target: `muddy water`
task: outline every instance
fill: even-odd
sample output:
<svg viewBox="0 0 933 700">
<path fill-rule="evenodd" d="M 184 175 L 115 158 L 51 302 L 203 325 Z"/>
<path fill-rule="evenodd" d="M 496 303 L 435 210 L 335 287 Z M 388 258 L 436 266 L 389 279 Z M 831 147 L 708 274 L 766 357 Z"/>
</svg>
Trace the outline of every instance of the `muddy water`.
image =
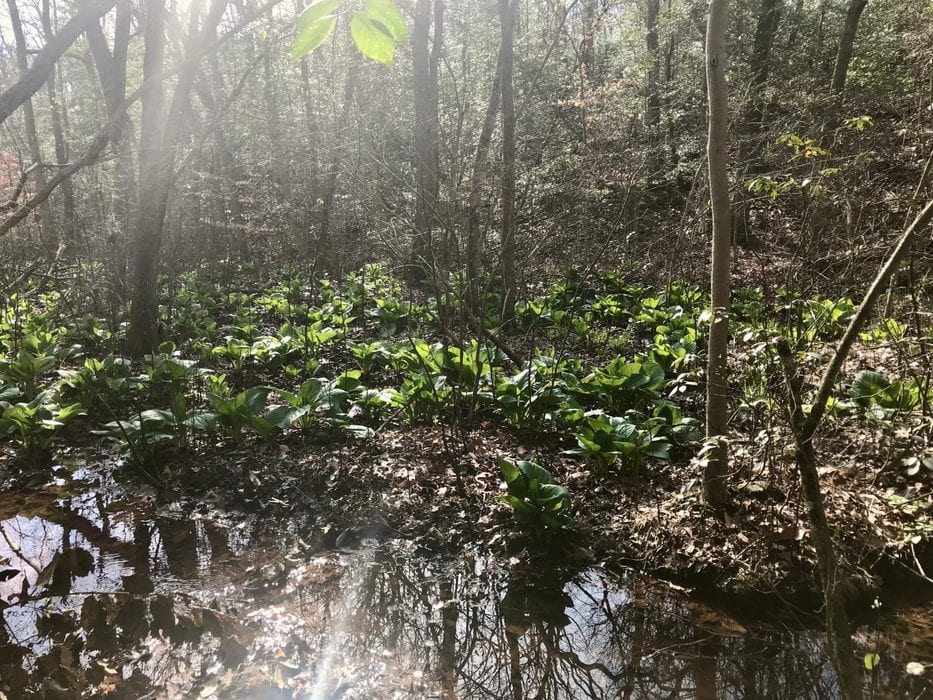
<svg viewBox="0 0 933 700">
<path fill-rule="evenodd" d="M 494 561 L 469 553 L 443 560 L 419 554 L 411 543 L 362 541 L 343 551 L 310 553 L 298 534 L 285 536 L 277 524 L 182 501 L 156 507 L 152 499 L 128 494 L 99 471 L 59 469 L 59 477 L 44 488 L 0 495 L 0 691 L 8 697 L 232 698 L 834 698 L 837 687 L 818 632 L 739 622 L 662 583 L 633 575 L 618 577 L 598 568 L 555 569 L 544 561 Z M 916 698 L 931 693 L 930 674 L 907 673 L 907 663 L 933 663 L 933 650 L 927 640 L 930 610 L 912 610 L 894 618 L 889 629 L 860 629 L 860 649 L 879 653 L 880 664 L 864 677 L 869 697 Z"/>
</svg>

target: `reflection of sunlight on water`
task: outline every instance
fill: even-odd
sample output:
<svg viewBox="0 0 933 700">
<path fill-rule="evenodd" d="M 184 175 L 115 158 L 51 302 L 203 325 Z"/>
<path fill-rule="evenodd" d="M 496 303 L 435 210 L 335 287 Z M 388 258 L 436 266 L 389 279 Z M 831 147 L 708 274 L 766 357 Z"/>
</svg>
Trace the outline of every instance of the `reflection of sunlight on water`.
<svg viewBox="0 0 933 700">
<path fill-rule="evenodd" d="M 351 627 L 351 619 L 360 602 L 362 577 L 358 575 L 359 571 L 369 565 L 373 558 L 373 550 L 367 549 L 360 553 L 348 575 L 341 580 L 348 585 L 341 585 L 341 596 L 335 601 L 336 617 L 330 617 L 326 644 L 321 652 L 321 659 L 318 674 L 310 693 L 310 700 L 325 700 L 333 696 L 333 669 L 338 656 L 342 656 L 348 633 Z"/>
</svg>

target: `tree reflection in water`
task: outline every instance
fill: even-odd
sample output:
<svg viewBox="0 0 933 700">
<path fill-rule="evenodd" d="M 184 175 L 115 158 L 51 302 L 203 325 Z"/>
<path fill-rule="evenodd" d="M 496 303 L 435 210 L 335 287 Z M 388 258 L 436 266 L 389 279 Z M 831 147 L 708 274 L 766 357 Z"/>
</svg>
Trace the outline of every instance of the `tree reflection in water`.
<svg viewBox="0 0 933 700">
<path fill-rule="evenodd" d="M 375 658 L 392 659 L 384 678 L 426 678 L 442 697 L 491 698 L 838 698 L 836 682 L 816 632 L 763 628 L 750 631 L 710 608 L 696 604 L 686 605 L 682 596 L 662 585 L 636 580 L 625 586 L 600 570 L 557 570 L 510 572 L 482 562 L 436 562 L 378 549 L 350 564 L 339 585 L 332 588 L 327 607 L 332 619 L 342 618 L 340 646 L 347 676 L 357 676 Z M 897 697 L 924 692 L 925 681 L 903 675 L 891 666 L 875 671 L 876 697 Z M 359 586 L 351 606 L 346 605 L 344 595 Z"/>
<path fill-rule="evenodd" d="M 455 560 L 426 556 L 404 542 L 377 543 L 353 553 L 283 559 L 277 530 L 274 549 L 251 538 L 246 528 L 225 528 L 212 521 L 152 513 L 138 502 L 105 498 L 97 493 L 0 503 L 0 691 L 10 698 L 104 696 L 118 691 L 124 697 L 186 697 L 215 689 L 221 697 L 265 697 L 264 691 L 300 697 L 333 697 L 552 698 L 802 698 L 835 698 L 839 694 L 817 632 L 753 625 L 747 629 L 725 615 L 659 583 L 636 575 L 619 579 L 599 569 L 554 568 L 541 561 L 511 565 L 467 555 Z M 882 665 L 872 673 L 871 697 L 919 697 L 930 689 L 926 679 L 902 673 L 906 657 L 897 657 L 899 640 L 886 638 Z"/>
</svg>

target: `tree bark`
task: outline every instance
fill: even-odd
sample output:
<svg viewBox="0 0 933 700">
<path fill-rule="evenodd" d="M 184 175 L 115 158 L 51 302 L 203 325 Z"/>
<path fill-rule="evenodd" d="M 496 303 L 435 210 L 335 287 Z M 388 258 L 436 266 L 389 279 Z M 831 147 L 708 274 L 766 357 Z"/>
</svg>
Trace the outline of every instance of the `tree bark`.
<svg viewBox="0 0 933 700">
<path fill-rule="evenodd" d="M 141 123 L 139 195 L 139 219 L 136 232 L 134 263 L 134 286 L 128 338 L 128 352 L 135 358 L 155 349 L 158 342 L 158 295 L 157 284 L 164 222 L 173 181 L 173 171 L 186 111 L 190 108 L 189 95 L 199 68 L 201 50 L 215 29 L 227 4 L 227 0 L 213 0 L 200 32 L 198 29 L 198 2 L 192 4 L 184 59 L 173 94 L 167 118 L 163 120 L 163 100 L 161 82 L 156 80 L 154 88 L 143 98 Z M 149 0 L 145 33 L 144 80 L 161 73 L 164 50 L 164 33 L 165 15 L 164 0 Z M 153 49 L 149 50 L 151 40 Z"/>
<path fill-rule="evenodd" d="M 348 135 L 350 115 L 358 78 L 359 65 L 354 55 L 347 63 L 347 71 L 341 110 L 334 131 L 335 137 L 323 195 L 314 265 L 315 269 L 328 269 L 332 262 L 331 217 L 341 165 L 346 151 L 346 140 Z"/>
<path fill-rule="evenodd" d="M 514 86 L 513 81 L 514 55 L 514 26 L 518 0 L 498 0 L 501 35 L 501 77 L 503 169 L 501 181 L 502 216 L 501 239 L 502 298 L 502 323 L 507 324 L 513 320 L 517 293 L 517 285 L 515 273 L 515 162 L 516 155 Z"/>
<path fill-rule="evenodd" d="M 648 130 L 649 140 L 653 143 L 657 142 L 660 133 L 661 111 L 660 78 L 661 65 L 658 22 L 660 9 L 660 0 L 648 0 L 646 14 L 646 46 L 649 58 L 649 64 L 646 87 L 646 125 Z"/>
<path fill-rule="evenodd" d="M 412 249 L 411 276 L 412 282 L 423 283 L 434 274 L 438 252 L 434 232 L 438 220 L 439 176 L 439 99 L 438 66 L 442 37 L 443 0 L 435 0 L 438 9 L 435 13 L 433 45 L 429 48 L 432 19 L 432 0 L 417 0 L 412 36 L 412 51 L 415 112 L 416 194 L 415 230 Z"/>
<path fill-rule="evenodd" d="M 581 41 L 580 58 L 586 81 L 595 82 L 596 76 L 596 42 L 597 20 L 597 0 L 583 0 L 582 8 L 583 30 L 583 36 Z M 653 3 L 656 0 L 648 0 Z"/>
<path fill-rule="evenodd" d="M 757 103 L 761 100 L 756 93 L 767 81 L 770 70 L 770 59 L 775 37 L 779 24 L 783 8 L 783 0 L 762 0 L 757 22 L 752 55 L 750 63 L 751 71 L 751 90 L 753 103 Z"/>
<path fill-rule="evenodd" d="M 7 117 L 42 87 L 59 57 L 65 52 L 90 25 L 112 9 L 117 0 L 88 0 L 63 27 L 61 31 L 39 51 L 33 60 L 28 72 L 24 75 L 12 86 L 0 95 L 0 123 L 4 122 Z"/>
<path fill-rule="evenodd" d="M 66 109 L 57 89 L 56 80 L 61 74 L 61 66 L 56 69 L 54 65 L 47 82 L 47 92 L 50 105 L 50 116 L 57 163 L 60 168 L 66 166 L 69 161 L 68 145 L 65 139 L 64 126 L 67 119 Z M 61 184 L 62 200 L 62 231 L 64 235 L 64 245 L 73 249 L 77 241 L 76 207 L 73 184 L 70 178 Z M 42 5 L 41 20 L 46 41 L 51 42 L 54 38 L 49 0 L 43 0 Z"/>
<path fill-rule="evenodd" d="M 128 48 L 132 15 L 131 0 L 119 0 L 116 9 L 113 48 L 111 52 L 99 23 L 94 21 L 87 33 L 89 46 L 109 115 L 117 115 L 109 137 L 116 155 L 115 174 L 118 190 L 113 199 L 113 219 L 110 232 L 110 247 L 112 259 L 111 298 L 111 314 L 115 319 L 124 298 L 127 285 L 127 236 L 132 227 L 131 218 L 136 209 L 136 197 L 137 193 L 133 145 L 129 136 L 133 131 L 129 115 L 120 111 L 126 97 L 126 76 Z"/>
<path fill-rule="evenodd" d="M 30 96 L 22 103 L 26 141 L 32 163 L 29 167 L 33 173 L 37 191 L 42 191 L 46 186 L 47 182 L 37 130 L 32 100 Z M 11 26 L 15 41 L 15 52 L 20 78 L 24 78 L 29 72 L 28 52 L 21 19 L 17 5 L 17 0 L 7 0 Z M 39 206 L 36 219 L 40 239 L 48 250 L 50 255 L 54 255 L 57 242 L 52 222 L 51 209 L 46 200 Z"/>
<path fill-rule="evenodd" d="M 139 165 L 138 219 L 135 233 L 133 271 L 134 284 L 128 341 L 128 352 L 133 357 L 140 357 L 156 347 L 158 336 L 157 328 L 158 318 L 157 293 L 156 285 L 163 224 L 165 211 L 159 206 L 162 200 L 159 191 L 163 178 L 162 157 L 162 145 L 164 97 L 162 82 L 154 81 L 144 93 L 141 102 Z M 143 83 L 162 72 L 165 46 L 165 13 L 164 0 L 147 0 L 145 6 L 143 76 Z"/>
<path fill-rule="evenodd" d="M 726 78 L 725 38 L 729 15 L 729 0 L 710 0 L 706 45 L 706 57 L 709 112 L 709 129 L 707 150 L 712 220 L 711 313 L 708 351 L 706 429 L 708 451 L 703 474 L 703 491 L 706 504 L 720 511 L 728 504 L 727 480 L 729 457 L 727 437 L 729 389 L 727 375 L 728 320 L 730 304 L 730 269 L 731 247 L 730 196 L 727 170 L 728 126 L 728 90 Z"/>
<path fill-rule="evenodd" d="M 856 35 L 861 16 L 869 0 L 850 0 L 847 11 L 845 20 L 840 38 L 831 85 L 832 94 L 839 94 L 843 92 L 847 78 L 849 66 L 853 55 Z"/>
<path fill-rule="evenodd" d="M 470 183 L 466 229 L 466 254 L 468 301 L 471 308 L 475 310 L 479 308 L 479 286 L 483 268 L 484 240 L 480 218 L 480 212 L 488 164 L 488 154 L 499 108 L 501 89 L 501 77 L 502 51 L 500 46 L 497 56 L 495 74 L 475 154 Z"/>
</svg>

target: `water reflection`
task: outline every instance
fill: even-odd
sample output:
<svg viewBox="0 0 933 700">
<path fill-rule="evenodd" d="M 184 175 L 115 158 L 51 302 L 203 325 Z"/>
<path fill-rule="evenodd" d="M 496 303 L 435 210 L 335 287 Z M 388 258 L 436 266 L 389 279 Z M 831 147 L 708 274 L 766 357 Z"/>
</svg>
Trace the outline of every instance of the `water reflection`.
<svg viewBox="0 0 933 700">
<path fill-rule="evenodd" d="M 542 564 L 536 569 L 506 570 L 484 561 L 433 562 L 381 548 L 348 563 L 338 585 L 321 585 L 315 576 L 299 577 L 281 600 L 318 600 L 321 608 L 294 610 L 288 624 L 294 626 L 303 614 L 326 615 L 325 668 L 318 667 L 314 650 L 306 659 L 308 679 L 314 679 L 315 697 L 328 697 L 327 692 L 345 692 L 349 679 L 357 679 L 359 698 L 372 689 L 367 669 L 378 659 L 375 671 L 382 683 L 412 692 L 414 678 L 434 697 L 503 698 L 831 698 L 839 696 L 832 670 L 816 633 L 788 630 L 748 629 L 711 608 L 689 601 L 665 586 L 640 580 L 619 581 L 599 570 L 550 569 Z M 924 679 L 906 676 L 890 657 L 886 668 L 875 669 L 872 697 L 919 697 L 928 687 Z M 300 626 L 294 641 L 307 640 L 310 628 Z M 333 649 L 339 649 L 339 668 L 335 668 Z M 292 681 L 299 686 L 304 677 L 299 672 Z"/>
<path fill-rule="evenodd" d="M 258 529 L 218 517 L 192 517 L 190 509 L 160 508 L 111 490 L 59 482 L 45 490 L 0 496 L 0 691 L 8 697 L 184 697 L 421 698 L 833 698 L 838 696 L 834 675 L 816 632 L 745 625 L 660 583 L 640 577 L 617 578 L 597 568 L 559 568 L 544 560 L 504 563 L 468 554 L 452 561 L 423 557 L 405 542 L 371 543 L 354 553 L 282 557 L 287 547 L 273 522 L 266 528 L 272 540 L 261 537 Z M 899 641 L 872 632 L 872 643 L 884 658 L 870 679 L 869 697 L 920 697 L 931 689 L 926 678 L 906 675 Z"/>
</svg>

